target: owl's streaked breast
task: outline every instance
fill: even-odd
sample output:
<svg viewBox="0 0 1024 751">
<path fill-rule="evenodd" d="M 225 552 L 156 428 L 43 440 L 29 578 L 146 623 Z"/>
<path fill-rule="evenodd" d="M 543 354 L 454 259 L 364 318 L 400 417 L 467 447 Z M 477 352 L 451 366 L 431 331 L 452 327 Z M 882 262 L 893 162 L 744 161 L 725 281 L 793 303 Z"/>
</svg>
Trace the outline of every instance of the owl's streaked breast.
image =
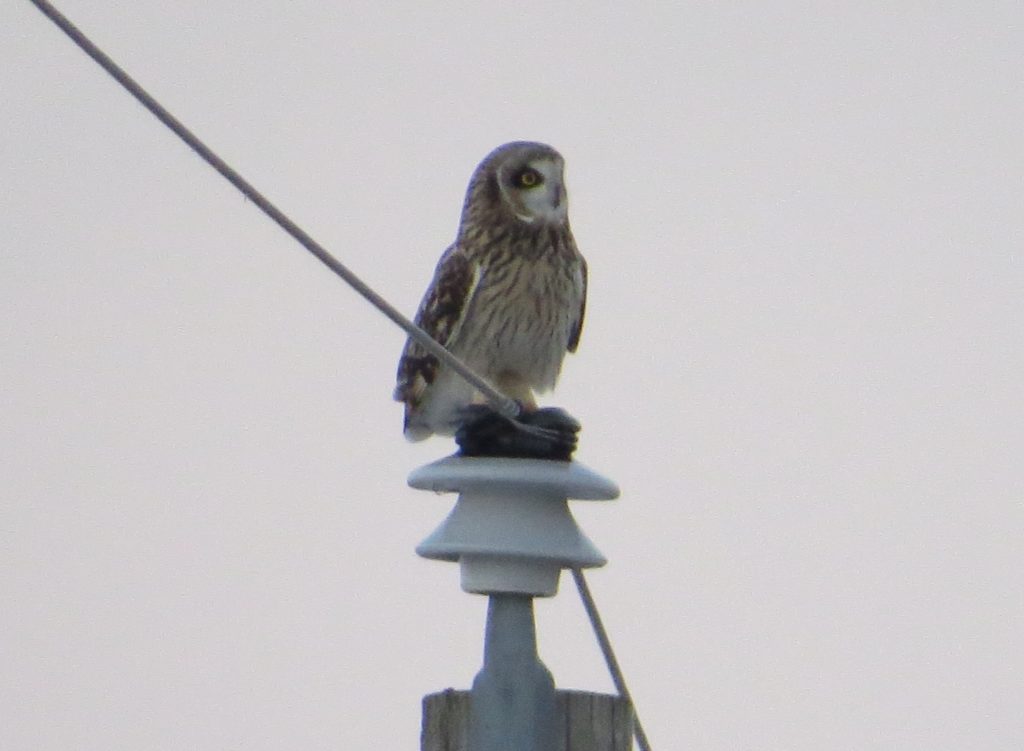
<svg viewBox="0 0 1024 751">
<path fill-rule="evenodd" d="M 552 259 L 534 260 L 511 258 L 484 270 L 482 279 L 457 342 L 452 342 L 453 351 L 467 360 L 467 364 L 493 380 L 516 379 L 539 391 L 551 390 L 557 380 L 568 344 L 576 314 L 582 302 L 582 277 L 572 258 L 558 257 Z"/>
</svg>

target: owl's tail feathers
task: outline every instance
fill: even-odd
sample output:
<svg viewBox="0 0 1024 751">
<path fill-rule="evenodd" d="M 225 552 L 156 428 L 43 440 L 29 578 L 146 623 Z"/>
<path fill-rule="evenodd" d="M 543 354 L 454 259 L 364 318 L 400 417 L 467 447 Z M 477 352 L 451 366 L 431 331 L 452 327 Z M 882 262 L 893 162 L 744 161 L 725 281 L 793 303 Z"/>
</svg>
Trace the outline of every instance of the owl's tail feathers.
<svg viewBox="0 0 1024 751">
<path fill-rule="evenodd" d="M 428 411 L 424 409 L 423 399 L 427 390 L 425 381 L 421 377 L 413 380 L 403 378 L 400 372 L 398 382 L 393 393 L 393 400 L 403 403 L 404 409 L 403 430 L 405 438 L 411 442 L 423 441 L 435 432 Z"/>
<path fill-rule="evenodd" d="M 403 429 L 404 435 L 407 440 L 411 442 L 417 442 L 422 441 L 430 437 L 434 432 L 430 427 L 423 422 L 411 419 L 407 408 Z"/>
<path fill-rule="evenodd" d="M 403 429 L 405 438 L 411 442 L 418 442 L 426 439 L 435 434 L 447 436 L 453 436 L 458 428 L 460 423 L 457 410 L 453 408 L 440 411 L 432 400 L 426 403 L 412 404 L 407 402 L 405 406 Z"/>
<path fill-rule="evenodd" d="M 411 441 L 420 441 L 434 434 L 448 436 L 453 436 L 462 422 L 461 410 L 472 401 L 474 392 L 472 387 L 451 371 L 442 370 L 432 383 L 414 382 L 411 386 L 400 384 L 395 391 L 395 398 L 405 404 L 404 431 L 405 437 Z"/>
</svg>

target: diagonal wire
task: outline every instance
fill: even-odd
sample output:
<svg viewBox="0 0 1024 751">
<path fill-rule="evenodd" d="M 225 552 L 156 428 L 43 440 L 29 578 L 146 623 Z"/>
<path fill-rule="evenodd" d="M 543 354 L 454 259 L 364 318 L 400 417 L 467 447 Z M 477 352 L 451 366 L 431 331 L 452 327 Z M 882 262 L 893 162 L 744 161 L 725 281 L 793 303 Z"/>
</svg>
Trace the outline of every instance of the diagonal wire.
<svg viewBox="0 0 1024 751">
<path fill-rule="evenodd" d="M 578 591 L 611 675 L 616 690 L 631 708 L 633 717 L 633 731 L 640 751 L 650 751 L 650 744 L 642 725 L 606 631 L 589 587 L 581 568 L 571 568 L 572 574 Z"/>
<path fill-rule="evenodd" d="M 452 369 L 479 391 L 500 414 L 511 419 L 519 417 L 521 409 L 519 404 L 502 393 L 473 371 L 377 293 L 296 224 L 207 146 L 90 40 L 68 19 L 46 0 L 29 0 L 48 17 L 77 45 L 119 83 L 148 110 L 258 207 L 262 211 L 332 271 L 445 365 Z"/>
<path fill-rule="evenodd" d="M 206 145 L 87 37 L 68 19 L 46 0 L 29 0 L 78 46 L 147 109 L 270 218 L 352 288 L 444 364 L 457 373 L 482 394 L 500 414 L 511 419 L 519 417 L 521 410 L 520 405 L 496 389 L 457 358 L 378 294 L 302 229 Z M 588 616 L 617 690 L 633 709 L 635 735 L 641 751 L 649 751 L 650 747 L 637 715 L 630 695 L 582 570 L 573 568 L 572 573 Z"/>
</svg>

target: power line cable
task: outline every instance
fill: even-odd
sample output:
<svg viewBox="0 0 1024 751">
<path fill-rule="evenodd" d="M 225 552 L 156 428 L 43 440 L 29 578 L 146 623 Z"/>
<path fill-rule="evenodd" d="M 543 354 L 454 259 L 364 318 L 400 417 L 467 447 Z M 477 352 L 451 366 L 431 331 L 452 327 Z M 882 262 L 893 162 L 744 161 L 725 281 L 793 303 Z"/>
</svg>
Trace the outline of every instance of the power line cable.
<svg viewBox="0 0 1024 751">
<path fill-rule="evenodd" d="M 445 365 L 453 370 L 480 392 L 501 415 L 514 420 L 521 414 L 521 406 L 514 400 L 503 394 L 464 364 L 422 329 L 406 317 L 371 288 L 302 229 L 206 145 L 180 121 L 151 96 L 147 91 L 90 40 L 68 19 L 46 0 L 29 0 L 55 23 L 62 31 L 148 110 L 249 199 L 262 211 L 326 266 Z"/>
<path fill-rule="evenodd" d="M 581 599 L 616 689 L 620 696 L 624 699 L 631 709 L 633 714 L 633 731 L 640 751 L 650 751 L 650 744 L 642 725 L 615 654 L 582 569 L 572 568 L 572 574 Z"/>
<path fill-rule="evenodd" d="M 521 413 L 520 404 L 500 392 L 384 299 L 302 229 L 206 145 L 96 45 L 65 16 L 46 0 L 29 0 L 46 16 L 150 112 L 276 223 L 333 272 L 428 351 L 478 390 L 499 413 L 510 419 L 517 419 Z M 641 725 L 618 663 L 582 571 L 574 568 L 572 572 L 581 598 L 616 688 L 634 711 L 634 733 L 641 751 L 650 751 L 649 743 Z"/>
</svg>

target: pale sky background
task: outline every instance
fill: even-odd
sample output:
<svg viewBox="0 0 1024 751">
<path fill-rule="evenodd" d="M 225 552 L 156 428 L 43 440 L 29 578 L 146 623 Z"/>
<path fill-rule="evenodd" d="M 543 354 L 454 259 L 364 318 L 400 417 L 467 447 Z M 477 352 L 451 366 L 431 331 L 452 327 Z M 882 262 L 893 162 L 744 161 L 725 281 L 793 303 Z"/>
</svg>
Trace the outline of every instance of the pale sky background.
<svg viewBox="0 0 1024 751">
<path fill-rule="evenodd" d="M 583 341 L 551 398 L 585 424 L 578 459 L 622 486 L 620 502 L 574 505 L 579 522 L 611 562 L 589 577 L 657 751 L 1018 750 L 1024 746 L 1024 345 L 1024 7 L 1019 3 L 363 3 L 62 0 L 59 7 L 208 143 L 355 271 L 411 315 L 442 250 L 454 236 L 466 182 L 490 148 L 514 138 L 548 141 L 566 156 L 574 233 L 591 266 L 591 289 Z M 0 749 L 417 749 L 422 694 L 469 684 L 480 663 L 485 599 L 460 592 L 456 566 L 418 559 L 412 550 L 445 516 L 453 500 L 407 489 L 407 472 L 453 450 L 445 439 L 407 445 L 390 392 L 403 335 L 258 212 L 101 72 L 25 0 L 0 2 Z M 537 605 L 542 656 L 561 687 L 612 690 L 568 576 L 558 597 Z"/>
</svg>

